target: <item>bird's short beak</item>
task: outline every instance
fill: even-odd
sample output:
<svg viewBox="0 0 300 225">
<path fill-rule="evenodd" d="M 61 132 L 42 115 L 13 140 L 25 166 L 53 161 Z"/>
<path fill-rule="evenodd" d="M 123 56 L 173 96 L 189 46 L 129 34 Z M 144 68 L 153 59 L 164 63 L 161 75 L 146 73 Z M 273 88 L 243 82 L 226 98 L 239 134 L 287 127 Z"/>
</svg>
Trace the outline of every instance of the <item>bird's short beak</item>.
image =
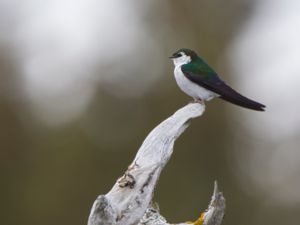
<svg viewBox="0 0 300 225">
<path fill-rule="evenodd" d="M 171 56 L 167 58 L 173 59 L 176 57 L 173 56 Z"/>
</svg>

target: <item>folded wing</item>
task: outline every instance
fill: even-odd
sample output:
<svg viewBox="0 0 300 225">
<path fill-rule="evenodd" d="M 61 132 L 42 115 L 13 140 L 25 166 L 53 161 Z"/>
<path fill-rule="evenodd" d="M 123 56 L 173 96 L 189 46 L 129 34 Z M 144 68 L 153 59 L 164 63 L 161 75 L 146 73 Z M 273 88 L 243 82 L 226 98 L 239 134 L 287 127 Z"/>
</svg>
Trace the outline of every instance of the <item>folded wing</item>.
<svg viewBox="0 0 300 225">
<path fill-rule="evenodd" d="M 201 75 L 184 69 L 183 65 L 182 70 L 182 71 L 187 78 L 193 82 L 203 87 L 220 95 L 220 98 L 237 105 L 247 108 L 259 111 L 264 111 L 265 105 L 262 104 L 254 101 L 240 94 L 229 86 L 219 78 L 217 74 L 208 74 L 210 75 L 205 74 Z"/>
</svg>

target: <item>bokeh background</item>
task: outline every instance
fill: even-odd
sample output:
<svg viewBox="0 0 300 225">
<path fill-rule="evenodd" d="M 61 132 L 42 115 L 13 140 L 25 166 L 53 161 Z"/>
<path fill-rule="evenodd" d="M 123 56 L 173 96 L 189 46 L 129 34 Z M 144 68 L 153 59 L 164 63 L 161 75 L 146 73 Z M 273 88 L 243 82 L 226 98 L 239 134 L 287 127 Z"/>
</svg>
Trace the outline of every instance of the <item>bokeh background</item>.
<svg viewBox="0 0 300 225">
<path fill-rule="evenodd" d="M 263 113 L 248 110 L 217 100 L 207 103 L 207 109 L 203 117 L 196 119 L 175 144 L 175 152 L 162 174 L 155 192 L 155 200 L 159 202 L 162 214 L 172 223 L 195 219 L 208 204 L 213 186 L 213 181 L 217 178 L 227 200 L 227 212 L 223 225 L 298 224 L 300 211 L 300 93 L 299 89 L 300 59 L 300 2 L 295 0 L 189 0 L 183 1 L 123 0 L 29 0 L 25 1 L 0 0 L 0 200 L 1 224 L 10 225 L 21 224 L 25 225 L 86 224 L 91 206 L 97 195 L 106 193 L 130 163 L 146 135 L 159 123 L 191 99 L 179 90 L 173 77 L 173 65 L 167 57 L 180 47 L 187 47 L 196 50 L 225 80 L 242 93 L 267 105 L 267 111 Z"/>
</svg>

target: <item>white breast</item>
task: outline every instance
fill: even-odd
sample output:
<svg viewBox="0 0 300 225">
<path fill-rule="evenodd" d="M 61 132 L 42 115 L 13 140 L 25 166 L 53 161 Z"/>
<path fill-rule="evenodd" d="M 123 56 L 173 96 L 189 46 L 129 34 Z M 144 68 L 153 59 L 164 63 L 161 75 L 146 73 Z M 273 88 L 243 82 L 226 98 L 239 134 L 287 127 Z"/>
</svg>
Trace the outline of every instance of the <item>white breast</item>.
<svg viewBox="0 0 300 225">
<path fill-rule="evenodd" d="M 181 90 L 187 94 L 195 99 L 199 99 L 207 101 L 211 100 L 213 98 L 218 96 L 217 94 L 206 89 L 191 81 L 187 78 L 186 78 L 181 69 L 181 65 L 176 65 L 174 71 L 175 78 L 177 83 Z"/>
</svg>

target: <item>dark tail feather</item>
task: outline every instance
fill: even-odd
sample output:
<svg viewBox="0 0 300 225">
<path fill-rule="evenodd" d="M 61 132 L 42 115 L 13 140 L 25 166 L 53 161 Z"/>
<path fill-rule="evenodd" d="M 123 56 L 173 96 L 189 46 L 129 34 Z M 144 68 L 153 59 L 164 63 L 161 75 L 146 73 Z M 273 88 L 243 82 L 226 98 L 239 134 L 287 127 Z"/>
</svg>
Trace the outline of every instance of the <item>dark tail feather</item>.
<svg viewBox="0 0 300 225">
<path fill-rule="evenodd" d="M 266 106 L 260 103 L 256 102 L 241 95 L 237 93 L 237 95 L 231 96 L 220 96 L 222 99 L 237 105 L 250 109 L 260 111 L 265 111 L 265 109 L 264 109 Z"/>
</svg>

